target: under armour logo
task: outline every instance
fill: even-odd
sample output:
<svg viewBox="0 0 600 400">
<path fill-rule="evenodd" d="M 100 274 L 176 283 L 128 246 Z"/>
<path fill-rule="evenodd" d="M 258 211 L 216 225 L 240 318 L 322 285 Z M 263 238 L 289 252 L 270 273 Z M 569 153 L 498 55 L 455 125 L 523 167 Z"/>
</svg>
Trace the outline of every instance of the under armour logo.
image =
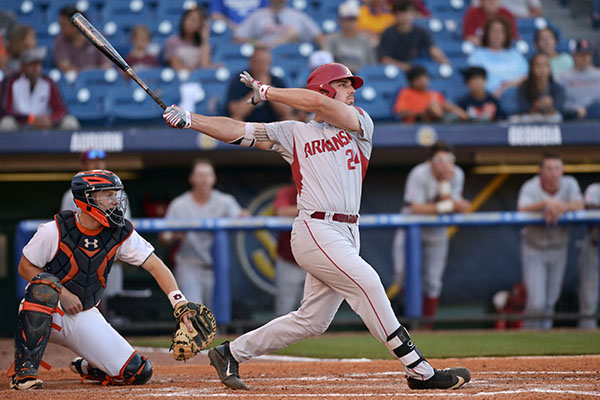
<svg viewBox="0 0 600 400">
<path fill-rule="evenodd" d="M 84 241 L 84 245 L 87 249 L 88 248 L 91 246 L 93 246 L 94 250 L 96 248 L 98 248 L 98 239 L 93 239 L 93 241 L 91 241 L 87 238 L 85 238 Z"/>
</svg>

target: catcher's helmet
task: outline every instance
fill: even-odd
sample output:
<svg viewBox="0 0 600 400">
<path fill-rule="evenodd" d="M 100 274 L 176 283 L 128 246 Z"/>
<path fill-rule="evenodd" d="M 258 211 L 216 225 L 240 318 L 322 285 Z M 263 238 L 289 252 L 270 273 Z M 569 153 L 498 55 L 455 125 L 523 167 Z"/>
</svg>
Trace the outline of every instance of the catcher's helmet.
<svg viewBox="0 0 600 400">
<path fill-rule="evenodd" d="M 123 192 L 123 185 L 119 177 L 113 172 L 106 170 L 90 170 L 88 171 L 81 171 L 74 176 L 71 183 L 71 189 L 74 199 L 75 204 L 84 212 L 90 215 L 104 226 L 109 227 L 120 227 L 125 225 L 124 215 L 127 205 L 126 197 Z M 105 211 L 98 202 L 99 198 L 96 196 L 92 196 L 92 193 L 107 190 L 117 191 L 116 195 L 109 198 L 110 206 L 104 205 Z"/>
<path fill-rule="evenodd" d="M 317 67 L 310 75 L 307 80 L 307 89 L 317 91 L 325 90 L 328 97 L 334 98 L 336 91 L 330 84 L 332 81 L 348 78 L 352 81 L 352 85 L 354 89 L 360 88 L 364 82 L 361 77 L 353 75 L 349 68 L 342 64 L 338 63 L 329 63 Z"/>
</svg>

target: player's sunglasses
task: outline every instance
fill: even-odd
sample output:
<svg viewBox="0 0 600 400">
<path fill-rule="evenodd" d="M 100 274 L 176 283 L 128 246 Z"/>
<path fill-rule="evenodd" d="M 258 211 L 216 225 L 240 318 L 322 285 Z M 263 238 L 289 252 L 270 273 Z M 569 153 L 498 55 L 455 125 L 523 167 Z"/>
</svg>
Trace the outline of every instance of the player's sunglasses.
<svg viewBox="0 0 600 400">
<path fill-rule="evenodd" d="M 106 156 L 106 152 L 104 150 L 100 150 L 92 149 L 93 150 L 88 150 L 86 153 L 86 159 L 92 160 L 97 159 L 105 159 Z"/>
</svg>

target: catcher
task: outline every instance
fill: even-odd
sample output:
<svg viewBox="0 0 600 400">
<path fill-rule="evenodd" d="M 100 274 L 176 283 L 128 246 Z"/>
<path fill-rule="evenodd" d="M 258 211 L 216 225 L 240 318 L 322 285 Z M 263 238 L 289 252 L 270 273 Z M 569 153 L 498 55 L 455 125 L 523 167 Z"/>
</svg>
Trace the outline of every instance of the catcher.
<svg viewBox="0 0 600 400">
<path fill-rule="evenodd" d="M 139 265 L 150 273 L 167 296 L 175 310 L 174 314 L 178 321 L 173 347 L 177 359 L 185 360 L 210 343 L 216 331 L 216 324 L 209 310 L 200 304 L 188 303 L 178 287 L 172 273 L 154 253 L 154 248 L 135 231 L 130 221 L 125 219 L 126 202 L 121 181 L 112 171 L 92 170 L 77 173 L 70 184 L 74 199 L 81 212 L 63 211 L 54 216 L 54 221 L 40 225 L 36 233 L 24 248 L 18 270 L 20 275 L 29 281 L 24 298 L 20 305 L 15 336 L 15 353 L 13 366 L 9 369 L 10 387 L 14 389 L 40 389 L 44 384 L 38 377 L 38 371 L 48 340 L 66 347 L 80 355 L 71 362 L 71 369 L 85 379 L 116 385 L 145 384 L 152 376 L 152 366 L 149 360 L 133 348 L 104 318 L 96 307 L 101 299 L 112 264 L 117 258 L 132 265 Z"/>
</svg>

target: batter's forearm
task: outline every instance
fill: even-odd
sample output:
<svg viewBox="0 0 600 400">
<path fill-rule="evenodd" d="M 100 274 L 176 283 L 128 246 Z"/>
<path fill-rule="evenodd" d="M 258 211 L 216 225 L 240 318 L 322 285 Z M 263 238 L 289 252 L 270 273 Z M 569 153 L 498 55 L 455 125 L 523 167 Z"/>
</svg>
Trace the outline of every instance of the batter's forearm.
<svg viewBox="0 0 600 400">
<path fill-rule="evenodd" d="M 281 103 L 300 110 L 317 113 L 323 105 L 323 103 L 326 99 L 323 95 L 311 90 L 295 88 L 282 88 L 270 87 L 267 93 L 267 97 L 268 101 Z"/>
<path fill-rule="evenodd" d="M 191 128 L 223 142 L 229 143 L 244 135 L 245 122 L 239 121 L 225 117 L 211 117 L 193 113 L 191 115 L 192 119 Z"/>
</svg>

